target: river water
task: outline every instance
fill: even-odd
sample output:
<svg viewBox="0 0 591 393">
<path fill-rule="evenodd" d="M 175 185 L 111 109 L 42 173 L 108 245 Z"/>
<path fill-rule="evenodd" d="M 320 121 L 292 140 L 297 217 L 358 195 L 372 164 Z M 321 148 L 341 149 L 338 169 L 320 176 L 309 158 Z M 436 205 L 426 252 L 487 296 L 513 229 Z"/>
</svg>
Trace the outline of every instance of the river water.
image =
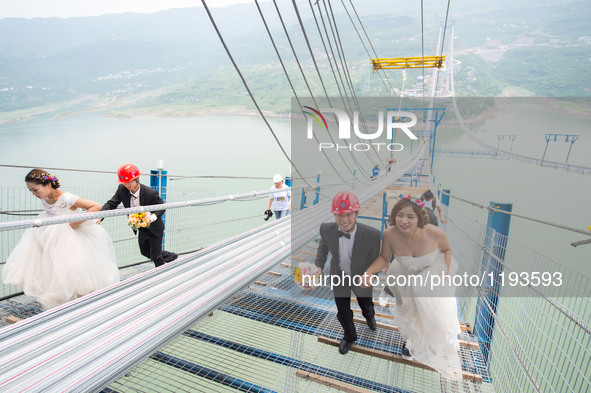
<svg viewBox="0 0 591 393">
<path fill-rule="evenodd" d="M 41 117 L 28 121 L 0 125 L 0 164 L 21 165 L 27 168 L 0 168 L 3 187 L 24 187 L 22 180 L 30 167 L 65 168 L 115 172 L 122 163 L 133 162 L 145 173 L 154 168 L 161 159 L 170 177 L 169 186 L 171 194 L 177 187 L 194 189 L 193 199 L 268 189 L 274 173 L 288 175 L 291 171 L 290 165 L 265 123 L 259 117 L 237 116 L 211 116 L 176 118 L 140 118 L 116 119 L 91 113 L 56 119 Z M 578 228 L 585 228 L 591 224 L 591 212 L 584 202 L 591 193 L 591 178 L 584 176 L 510 160 L 435 157 L 434 170 L 436 182 L 456 195 L 486 205 L 491 201 L 513 203 L 513 212 Z M 479 129 L 485 129 L 484 142 L 496 147 L 498 134 L 518 134 L 512 146 L 504 139 L 499 148 L 534 157 L 541 157 L 545 145 L 544 132 L 575 133 L 581 135 L 570 152 L 569 163 L 591 166 L 591 126 L 588 118 L 578 117 L 540 108 L 536 103 L 508 101 L 499 110 L 498 115 L 476 124 Z M 520 219 L 512 219 L 510 236 L 556 260 L 591 276 L 591 244 L 574 248 L 568 243 L 585 238 L 578 234 L 531 223 Z M 60 177 L 64 189 L 75 187 L 116 187 L 115 174 L 75 172 L 57 169 L 52 171 Z M 457 127 L 443 123 L 438 127 L 437 148 L 482 150 Z M 286 119 L 269 119 L 273 132 L 290 155 L 290 121 Z M 570 143 L 551 143 L 548 149 L 546 160 L 564 161 Z M 486 212 L 452 200 L 451 206 L 486 223 Z M 215 179 L 177 178 L 181 176 L 208 176 L 265 177 L 269 179 Z"/>
<path fill-rule="evenodd" d="M 0 167 L 3 188 L 24 188 L 23 178 L 31 167 L 78 169 L 115 172 L 122 163 L 133 162 L 145 172 L 156 168 L 157 160 L 162 160 L 170 176 L 169 193 L 173 200 L 194 199 L 268 189 L 274 173 L 290 174 L 290 165 L 264 122 L 259 117 L 229 116 L 210 116 L 179 118 L 144 118 L 114 119 L 91 113 L 56 119 L 42 117 L 28 121 L 0 125 L 0 164 L 26 166 L 21 168 Z M 450 189 L 452 194 L 486 205 L 491 201 L 513 203 L 513 212 L 579 228 L 591 226 L 591 214 L 586 202 L 591 194 L 591 178 L 585 176 L 508 160 L 435 157 L 434 166 L 436 183 Z M 499 115 L 482 121 L 475 126 L 487 129 L 484 138 L 488 144 L 496 146 L 498 134 L 518 134 L 512 148 L 515 153 L 541 158 L 545 142 L 543 133 L 576 130 L 581 137 L 573 146 L 569 162 L 591 167 L 591 133 L 588 119 L 539 109 L 526 103 L 514 109 L 528 120 L 507 131 L 507 120 L 513 116 L 508 108 Z M 586 237 L 513 217 L 509 237 L 573 269 L 591 277 L 591 244 L 573 248 L 569 243 Z M 115 174 L 76 172 L 57 169 L 50 171 L 60 177 L 64 188 L 87 188 L 116 189 Z M 482 150 L 457 127 L 442 123 L 438 129 L 437 148 Z M 272 118 L 270 122 L 277 137 L 290 154 L 290 120 Z M 486 223 L 486 212 L 453 199 L 450 206 L 469 216 Z M 567 143 L 549 145 L 548 160 L 563 161 L 566 155 Z M 219 179 L 179 178 L 178 176 L 209 176 L 262 177 L 267 179 Z M 255 201 L 243 215 L 261 214 L 266 201 Z M 192 192 L 174 196 L 175 190 L 182 189 Z M 502 149 L 509 150 L 509 145 L 501 145 Z"/>
</svg>

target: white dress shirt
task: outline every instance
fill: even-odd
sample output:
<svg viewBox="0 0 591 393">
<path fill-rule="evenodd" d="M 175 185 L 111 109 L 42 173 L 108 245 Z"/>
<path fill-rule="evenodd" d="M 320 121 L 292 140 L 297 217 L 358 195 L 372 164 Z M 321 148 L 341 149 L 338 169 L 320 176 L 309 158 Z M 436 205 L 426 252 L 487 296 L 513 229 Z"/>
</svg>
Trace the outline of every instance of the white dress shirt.
<svg viewBox="0 0 591 393">
<path fill-rule="evenodd" d="M 350 238 L 348 239 L 344 236 L 339 237 L 339 267 L 345 274 L 350 275 L 351 273 L 351 261 L 352 251 L 354 243 L 357 226 L 355 223 L 355 228 L 350 234 Z"/>
</svg>

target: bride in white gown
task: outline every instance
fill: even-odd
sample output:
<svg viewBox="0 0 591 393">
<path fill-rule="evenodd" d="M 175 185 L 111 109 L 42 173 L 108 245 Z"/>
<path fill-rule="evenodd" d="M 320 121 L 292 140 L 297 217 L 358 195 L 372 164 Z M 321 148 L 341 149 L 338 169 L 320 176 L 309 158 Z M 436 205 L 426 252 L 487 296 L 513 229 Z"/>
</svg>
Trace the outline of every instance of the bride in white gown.
<svg viewBox="0 0 591 393">
<path fill-rule="evenodd" d="M 95 220 L 52 225 L 27 229 L 9 257 L 2 271 L 3 281 L 7 284 L 20 285 L 26 295 L 35 297 L 47 310 L 120 281 L 112 240 L 103 228 L 96 224 Z M 70 193 L 58 189 L 60 185 L 57 178 L 40 169 L 33 169 L 25 178 L 27 187 L 41 202 L 43 210 L 39 218 L 83 213 L 82 208 L 89 212 L 98 211 L 102 208 L 98 203 L 80 198 Z"/>
<path fill-rule="evenodd" d="M 457 316 L 457 304 L 454 294 L 454 288 L 449 286 L 430 287 L 430 277 L 456 273 L 457 263 L 452 258 L 449 242 L 443 230 L 428 223 L 420 200 L 416 201 L 409 195 L 398 202 L 393 208 L 389 222 L 390 226 L 384 233 L 381 254 L 366 272 L 369 277 L 383 269 L 394 254 L 396 258 L 391 263 L 387 273 L 389 290 L 396 296 L 396 305 L 392 310 L 401 335 L 406 341 L 406 347 L 414 359 L 431 367 L 446 377 L 459 380 L 462 376 L 461 362 L 458 355 L 459 343 L 457 336 L 461 332 Z"/>
</svg>

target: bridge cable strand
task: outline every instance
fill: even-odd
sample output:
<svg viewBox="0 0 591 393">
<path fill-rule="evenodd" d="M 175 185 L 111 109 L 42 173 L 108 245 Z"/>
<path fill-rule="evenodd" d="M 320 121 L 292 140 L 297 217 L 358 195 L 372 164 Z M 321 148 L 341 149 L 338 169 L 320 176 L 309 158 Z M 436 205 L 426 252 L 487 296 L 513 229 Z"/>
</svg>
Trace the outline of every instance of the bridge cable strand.
<svg viewBox="0 0 591 393">
<path fill-rule="evenodd" d="M 269 176 L 239 176 L 217 175 L 189 175 L 167 174 L 166 177 L 171 181 L 176 180 L 193 179 L 231 179 L 246 180 L 268 180 Z M 22 168 L 26 169 L 35 168 L 43 168 L 47 170 L 66 171 L 107 174 L 117 174 L 117 171 L 96 170 L 73 168 L 49 167 L 41 165 L 16 165 L 0 164 L 0 167 L 13 168 Z M 293 177 L 293 179 L 316 179 L 316 176 L 308 176 L 306 177 Z M 157 174 L 144 173 L 140 176 L 161 176 Z"/>
<path fill-rule="evenodd" d="M 455 97 L 452 97 L 452 104 L 458 123 L 469 138 L 477 144 L 498 155 L 501 155 L 510 159 L 524 162 L 538 166 L 546 167 L 579 173 L 585 175 L 591 175 L 591 167 L 564 163 L 554 162 L 556 161 L 542 160 L 537 158 L 521 155 L 494 147 L 485 143 L 480 139 L 476 137 L 476 132 L 469 129 L 464 122 L 459 111 Z M 452 89 L 453 87 L 453 71 L 452 74 Z"/>
<path fill-rule="evenodd" d="M 321 40 L 331 68 L 332 73 L 344 107 L 349 113 L 353 110 L 348 98 L 345 101 L 346 90 L 342 75 L 337 62 L 337 57 L 335 54 L 328 32 L 322 11 L 317 1 L 318 8 L 318 12 L 324 31 L 324 35 L 323 34 L 318 23 L 318 19 L 316 18 L 316 14 L 309 0 L 310 7 L 315 21 L 319 36 Z M 334 65 L 332 60 L 330 55 L 332 55 L 332 59 L 334 59 Z M 325 43 L 324 36 L 325 34 L 326 36 L 326 41 Z M 326 45 L 326 44 L 328 44 L 328 50 Z"/>
<path fill-rule="evenodd" d="M 448 17 L 449 13 L 450 3 L 451 0 L 448 0 L 447 3 L 446 15 L 443 32 L 443 37 L 441 43 L 440 58 L 442 58 L 445 39 L 447 27 Z"/>
<path fill-rule="evenodd" d="M 128 215 L 133 213 L 152 212 L 170 209 L 199 206 L 206 206 L 225 202 L 229 201 L 258 199 L 262 196 L 270 195 L 276 192 L 275 190 L 265 190 L 261 191 L 252 191 L 247 193 L 215 197 L 206 198 L 195 200 L 157 204 L 159 205 L 147 205 L 127 208 L 75 214 L 70 214 L 62 216 L 56 216 L 9 222 L 0 223 L 0 231 L 43 226 L 79 221 L 84 221 L 117 216 Z M 283 189 L 286 190 L 292 190 L 291 186 Z M 316 186 L 308 186 L 313 190 Z"/>
<path fill-rule="evenodd" d="M 257 0 L 254 0 L 266 30 L 282 67 L 282 68 L 294 95 L 303 114 L 303 109 L 302 104 L 299 97 L 296 92 L 295 88 L 288 73 L 282 58 L 278 50 L 274 40 L 270 31 L 268 25 Z M 325 151 L 322 151 L 325 157 L 330 165 L 343 182 L 347 184 L 347 182 L 341 175 L 327 155 Z M 304 80 L 307 86 L 310 93 L 311 93 L 311 90 L 304 75 Z M 296 59 L 301 72 L 303 73 L 297 57 L 296 55 Z M 319 143 L 318 137 L 314 134 L 315 140 Z M 291 41 L 288 35 L 287 39 L 288 38 L 291 46 Z M 341 159 L 345 162 L 344 158 L 343 158 L 341 154 Z M 280 17 L 281 21 L 283 25 L 283 22 L 281 16 Z M 313 95 L 310 96 L 314 99 Z M 295 50 L 293 55 L 295 56 Z M 347 166 L 348 169 L 352 172 Z M 293 45 L 292 48 L 293 51 Z M 331 138 L 332 141 L 332 135 Z"/>
<path fill-rule="evenodd" d="M 356 107 L 359 114 L 359 119 L 366 133 L 368 133 L 367 127 L 358 99 L 353 83 L 347 62 L 343 45 L 340 36 L 335 15 L 330 2 L 327 3 L 329 7 L 334 26 L 334 33 L 336 37 L 337 49 L 338 52 L 340 47 L 340 53 L 342 53 L 342 61 L 344 69 L 344 73 L 350 89 L 352 96 L 353 101 Z M 373 151 L 379 163 L 384 159 L 374 150 Z"/>
<path fill-rule="evenodd" d="M 586 235 L 591 237 L 591 232 L 586 229 L 581 229 L 564 225 L 526 216 L 512 212 L 509 212 L 495 208 L 490 206 L 486 206 L 451 194 L 452 193 L 447 193 L 440 189 L 440 192 L 444 195 L 472 205 L 481 208 L 491 211 L 505 214 L 528 220 L 550 226 Z"/>
<path fill-rule="evenodd" d="M 453 40 L 451 41 L 450 72 L 452 95 L 452 105 L 457 121 L 457 122 L 467 136 L 475 143 L 498 155 L 500 152 L 502 156 L 515 160 L 525 162 L 529 164 L 538 165 L 544 167 L 551 167 L 569 172 L 576 172 L 585 175 L 591 175 L 591 167 L 554 162 L 521 155 L 498 149 L 483 142 L 483 141 L 476 137 L 476 131 L 471 131 L 464 122 L 459 110 L 455 96 L 455 82 L 453 68 L 454 63 L 453 56 Z M 452 25 L 452 37 L 454 27 Z"/>
<path fill-rule="evenodd" d="M 332 105 L 325 83 L 317 63 L 312 48 L 308 39 L 308 35 L 305 28 L 297 6 L 294 1 L 292 4 L 297 17 L 300 28 L 305 41 L 313 63 L 316 70 L 317 75 L 329 105 L 333 106 Z M 349 151 L 353 160 L 359 169 L 364 167 L 361 165 L 355 156 L 352 151 Z M 339 93 L 343 102 L 346 107 L 344 98 L 339 87 Z M 331 65 L 331 70 L 334 77 L 334 71 Z M 332 142 L 336 145 L 336 144 L 332 138 L 332 136 L 330 136 Z M 287 30 L 284 25 L 285 32 L 287 35 Z M 364 154 L 368 155 L 368 159 L 370 158 L 367 152 Z M 338 154 L 342 156 L 340 152 Z M 276 10 L 279 12 L 279 9 Z M 294 52 L 295 55 L 295 49 Z M 337 85 L 338 88 L 338 82 Z M 336 76 L 335 79 L 336 81 Z M 350 108 L 349 111 L 350 113 Z"/>
<path fill-rule="evenodd" d="M 359 30 L 353 20 L 349 11 L 344 2 L 344 0 L 341 0 L 342 5 L 345 10 L 350 21 L 354 28 L 356 33 L 366 52 L 371 62 L 372 57 L 359 31 Z M 384 79 L 380 74 L 379 72 L 377 73 L 379 77 L 387 91 L 388 91 L 388 87 L 385 82 Z M 384 72 L 385 73 L 383 69 L 382 72 Z"/>
<path fill-rule="evenodd" d="M 313 94 L 309 83 L 299 59 L 282 16 L 279 8 L 275 0 L 273 2 L 278 16 L 291 49 L 303 79 L 307 87 L 309 93 L 313 101 L 316 108 L 318 108 L 318 104 Z M 337 153 L 351 174 L 354 172 L 349 166 L 347 162 L 343 156 L 342 152 L 337 149 Z M 337 174 L 344 182 L 348 184 L 346 180 L 341 177 L 338 171 L 334 167 L 331 162 L 331 165 Z M 337 145 L 332 136 L 329 132 L 328 135 L 333 145 Z M 327 95 L 327 99 L 330 105 L 332 106 L 331 102 L 329 97 Z M 351 151 L 350 153 L 354 161 L 356 160 Z M 359 163 L 355 163 L 358 167 L 362 167 Z M 326 95 L 327 94 L 323 84 L 322 85 Z M 318 142 L 316 135 L 314 135 L 317 142 Z M 324 155 L 328 158 L 325 151 Z"/>
<path fill-rule="evenodd" d="M 323 89 L 329 104 L 332 105 L 326 89 L 326 85 L 318 67 L 318 63 L 316 62 L 316 58 L 313 51 L 309 41 L 307 33 L 298 8 L 294 1 L 292 1 L 292 4 L 297 17 L 299 25 L 303 35 L 306 42 L 307 47 L 311 57 L 314 64 L 315 69 Z M 352 151 L 350 151 L 351 157 L 359 169 L 364 167 L 361 165 L 355 156 Z M 341 90 L 339 87 L 339 93 L 344 106 L 347 107 L 345 104 L 345 101 L 341 92 Z M 371 159 L 368 154 L 365 150 L 365 154 L 371 163 Z M 332 62 L 331 64 L 331 70 L 334 77 L 334 71 L 332 68 Z M 351 106 L 349 106 L 349 112 L 351 112 Z M 327 57 L 329 57 L 328 52 L 327 53 Z M 311 14 L 314 14 L 313 10 Z M 336 82 L 336 75 L 335 80 Z M 336 65 L 336 59 L 335 62 Z M 338 88 L 338 82 L 337 85 Z M 330 41 L 329 44 L 330 46 Z M 334 58 L 334 53 L 333 56 Z M 332 141 L 332 136 L 331 139 Z"/>
<path fill-rule="evenodd" d="M 139 361 L 148 357 L 251 283 L 255 279 L 265 273 L 281 259 L 289 257 L 291 250 L 301 248 L 315 238 L 320 224 L 331 219 L 329 199 L 300 212 L 304 226 L 291 228 L 291 215 L 217 243 L 199 252 L 158 269 L 154 269 L 77 300 L 73 303 L 0 331 L 0 356 L 5 361 L 0 364 L 0 372 L 5 378 L 4 390 L 21 390 L 25 386 L 38 389 L 99 391 L 137 365 Z M 417 165 L 426 150 L 423 143 L 415 154 L 399 161 L 392 173 L 364 186 L 354 189 L 361 203 L 365 203 L 389 184 Z M 114 321 L 113 314 L 122 316 Z"/>
<path fill-rule="evenodd" d="M 351 113 L 353 112 L 353 106 L 351 103 L 351 99 L 356 107 L 359 113 L 361 113 L 360 107 L 359 107 L 354 90 L 350 81 L 347 77 L 348 69 L 344 60 L 344 52 L 342 48 L 342 44 L 339 48 L 340 39 L 338 39 L 338 30 L 335 35 L 336 25 L 336 20 L 334 20 L 334 29 L 325 1 L 323 3 L 326 14 L 326 18 L 328 21 L 336 50 L 341 67 L 343 76 L 341 75 L 341 71 L 337 63 L 337 59 L 332 48 L 331 42 L 322 13 L 320 6 L 318 8 L 325 31 L 331 52 L 333 56 L 335 64 L 335 67 L 339 74 L 339 77 L 343 86 L 343 92 L 345 92 Z M 375 159 L 371 157 L 366 149 L 365 153 L 370 163 L 374 163 Z M 366 131 L 368 131 L 362 116 L 361 117 L 362 124 Z M 379 162 L 380 158 L 375 151 L 373 151 Z M 355 133 L 357 140 L 360 138 Z M 346 93 L 348 89 L 350 95 Z"/>
<path fill-rule="evenodd" d="M 230 52 L 212 15 L 207 5 L 205 0 L 201 1 L 215 30 L 227 54 L 239 76 L 244 86 L 262 118 L 270 131 L 281 150 L 286 158 L 301 178 L 304 178 L 297 167 L 293 162 L 285 150 L 261 109 L 238 66 Z M 305 180 L 303 181 L 309 186 L 311 185 Z"/>
<path fill-rule="evenodd" d="M 450 5 L 450 0 L 448 0 L 447 5 L 445 21 L 443 27 L 443 36 L 441 41 L 440 58 L 442 58 L 445 39 L 447 27 L 448 18 Z M 437 94 L 437 87 L 439 80 L 438 81 L 439 78 L 440 68 L 437 67 L 434 71 L 435 76 L 434 80 L 433 89 L 434 91 L 433 98 L 435 98 Z M 453 38 L 452 36 L 452 40 L 453 42 Z"/>
<path fill-rule="evenodd" d="M 375 57 L 375 58 L 379 58 L 375 49 L 372 43 L 362 22 L 360 18 L 352 1 L 353 0 L 349 0 L 350 3 L 361 26 L 374 53 Z M 390 90 L 389 92 L 392 96 L 394 89 L 385 71 L 386 70 L 381 69 L 387 81 L 390 86 Z M 370 55 L 370 59 L 371 61 L 371 57 Z"/>
<path fill-rule="evenodd" d="M 421 56 L 423 64 L 424 64 L 424 15 L 423 0 L 421 0 Z M 422 96 L 424 100 L 425 94 L 425 67 L 422 67 Z"/>
<path fill-rule="evenodd" d="M 326 13 L 326 18 L 328 22 L 336 50 L 337 55 L 335 55 L 324 17 L 319 4 L 318 6 L 318 10 L 323 26 L 331 53 L 334 60 L 335 68 L 339 76 L 340 83 L 342 84 L 343 91 L 347 97 L 348 109 L 349 113 L 353 113 L 353 106 L 351 102 L 352 99 L 359 113 L 361 113 L 358 102 L 356 100 L 356 96 L 352 85 L 347 77 L 348 68 L 343 61 L 344 53 L 341 56 L 342 48 L 342 44 L 339 50 L 339 40 L 336 33 L 335 35 L 336 21 L 334 22 L 335 28 L 333 28 L 333 23 L 330 18 L 328 9 L 326 7 L 326 3 L 322 2 Z M 375 159 L 371 157 L 366 149 L 365 154 L 372 165 Z M 361 118 L 363 127 L 368 131 L 362 116 Z M 379 162 L 380 160 L 379 155 L 374 150 L 374 152 Z M 342 96 L 344 106 L 347 107 Z M 357 140 L 360 138 L 355 133 Z M 347 94 L 347 89 L 351 94 Z"/>
</svg>

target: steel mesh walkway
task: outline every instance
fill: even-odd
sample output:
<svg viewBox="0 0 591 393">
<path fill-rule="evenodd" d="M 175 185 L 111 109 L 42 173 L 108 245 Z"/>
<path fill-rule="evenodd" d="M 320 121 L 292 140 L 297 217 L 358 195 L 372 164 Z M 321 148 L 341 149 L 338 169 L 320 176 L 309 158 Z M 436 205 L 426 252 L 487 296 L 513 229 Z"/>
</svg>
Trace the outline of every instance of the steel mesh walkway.
<svg viewBox="0 0 591 393">
<path fill-rule="evenodd" d="M 588 388 L 591 353 L 588 294 L 590 279 L 507 239 L 496 239 L 507 244 L 506 270 L 523 271 L 535 263 L 545 270 L 563 271 L 565 284 L 555 293 L 524 287 L 516 298 L 508 295 L 501 298 L 496 315 L 495 333 L 491 348 L 491 366 L 487 367 L 475 339 L 467 328 L 459 337 L 462 342 L 460 353 L 465 379 L 457 383 L 444 379 L 436 372 L 399 358 L 402 341 L 387 307 L 377 307 L 378 330 L 371 332 L 360 317 L 355 320 L 360 338 L 345 357 L 334 347 L 342 335 L 330 289 L 324 286 L 306 292 L 295 285 L 292 268 L 299 262 L 313 260 L 316 251 L 315 232 L 319 222 L 330 219 L 326 200 L 315 209 L 304 209 L 306 227 L 289 228 L 291 219 L 279 220 L 210 247 L 162 269 L 145 272 L 117 286 L 75 301 L 55 310 L 39 314 L 35 305 L 4 301 L 0 306 L 3 311 L 29 319 L 0 331 L 0 382 L 8 391 L 43 390 L 55 382 L 63 383 L 67 391 L 148 392 L 214 392 L 218 391 L 283 392 L 381 391 L 386 392 L 465 392 L 528 391 L 581 392 Z M 447 229 L 454 255 L 465 271 L 479 274 L 484 256 L 491 252 L 484 239 L 488 234 L 485 226 L 449 210 Z M 472 322 L 477 315 L 478 287 L 465 287 L 457 290 L 460 321 Z M 377 193 L 384 185 L 374 182 L 359 193 L 366 200 Z M 23 383 L 9 385 L 30 370 L 37 372 L 34 379 L 21 378 Z M 56 379 L 60 372 L 73 365 L 75 372 Z M 417 159 L 404 167 L 406 172 L 417 163 Z M 71 356 L 52 364 L 63 353 Z M 37 360 L 50 354 L 48 361 Z"/>
<path fill-rule="evenodd" d="M 322 286 L 308 292 L 299 288 L 292 277 L 292 263 L 302 259 L 312 259 L 313 242 L 278 263 L 268 272 L 259 277 L 249 286 L 162 349 L 139 367 L 109 387 L 120 392 L 139 389 L 135 381 L 156 379 L 155 385 L 161 387 L 174 374 L 175 384 L 161 391 L 179 391 L 179 385 L 188 387 L 184 391 L 204 391 L 214 381 L 230 390 L 253 391 L 306 392 L 338 391 L 331 387 L 306 379 L 307 374 L 323 377 L 327 381 L 344 383 L 352 391 L 415 392 L 449 391 L 466 392 L 494 391 L 489 383 L 453 382 L 444 379 L 434 371 L 421 369 L 408 364 L 352 351 L 345 356 L 339 354 L 337 348 L 319 341 L 318 336 L 340 341 L 342 330 L 336 318 L 336 312 L 330 289 Z M 381 326 L 373 333 L 365 325 L 357 323 L 358 335 L 357 346 L 399 357 L 403 339 L 398 332 L 381 327 L 395 325 L 386 307 L 376 306 L 377 320 Z M 464 370 L 488 375 L 476 343 L 476 348 L 462 347 L 461 353 Z M 464 332 L 460 338 L 475 343 L 468 333 Z M 204 368 L 214 372 L 205 376 Z M 197 374 L 189 369 L 200 370 Z M 168 373 L 166 367 L 174 369 Z M 354 310 L 360 309 L 353 303 Z"/>
</svg>

